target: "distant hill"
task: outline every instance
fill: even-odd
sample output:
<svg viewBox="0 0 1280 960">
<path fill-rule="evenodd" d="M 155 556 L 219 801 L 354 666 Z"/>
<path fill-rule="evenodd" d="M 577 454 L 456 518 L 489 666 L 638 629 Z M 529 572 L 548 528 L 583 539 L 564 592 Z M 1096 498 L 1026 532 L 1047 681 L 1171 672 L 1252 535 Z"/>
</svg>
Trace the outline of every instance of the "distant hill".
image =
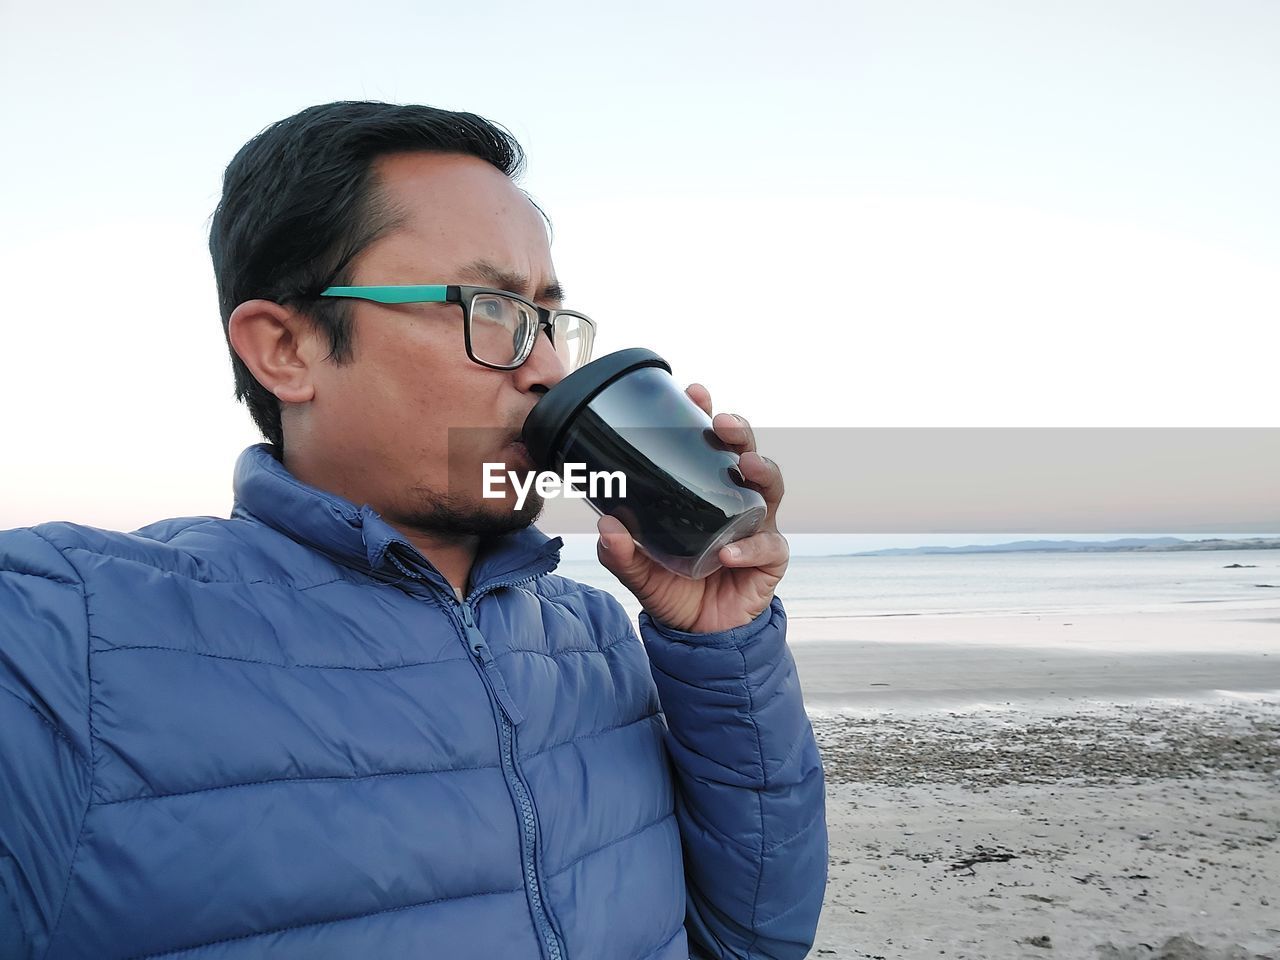
<svg viewBox="0 0 1280 960">
<path fill-rule="evenodd" d="M 913 548 L 891 548 L 847 554 L 841 556 L 891 556 L 921 554 L 959 554 L 1037 552 L 1154 552 L 1256 549 L 1280 549 L 1280 539 L 1270 538 L 1185 540 L 1173 537 L 1152 538 L 1123 538 L 1107 541 L 1031 540 L 989 545 L 947 546 L 928 546 Z"/>
</svg>

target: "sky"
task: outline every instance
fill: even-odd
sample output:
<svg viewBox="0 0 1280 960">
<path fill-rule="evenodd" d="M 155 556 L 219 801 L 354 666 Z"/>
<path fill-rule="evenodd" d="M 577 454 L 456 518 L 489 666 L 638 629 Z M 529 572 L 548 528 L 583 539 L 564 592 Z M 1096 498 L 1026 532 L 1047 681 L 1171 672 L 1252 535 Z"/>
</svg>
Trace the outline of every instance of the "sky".
<svg viewBox="0 0 1280 960">
<path fill-rule="evenodd" d="M 681 381 L 706 383 L 717 406 L 771 427 L 1277 427 L 1276 363 L 1280 334 L 1280 5 L 1270 2 L 1083 2 L 1059 5 L 998 2 L 586 3 L 160 3 L 35 5 L 0 0 L 0 256 L 7 299 L 0 362 L 0 529 L 60 518 L 127 530 L 166 515 L 227 515 L 233 459 L 259 436 L 234 399 L 205 242 L 223 167 L 243 142 L 270 123 L 315 102 L 368 98 L 471 110 L 508 126 L 530 155 L 522 185 L 553 219 L 556 269 L 573 305 L 598 321 L 597 354 L 640 344 L 664 355 Z"/>
</svg>

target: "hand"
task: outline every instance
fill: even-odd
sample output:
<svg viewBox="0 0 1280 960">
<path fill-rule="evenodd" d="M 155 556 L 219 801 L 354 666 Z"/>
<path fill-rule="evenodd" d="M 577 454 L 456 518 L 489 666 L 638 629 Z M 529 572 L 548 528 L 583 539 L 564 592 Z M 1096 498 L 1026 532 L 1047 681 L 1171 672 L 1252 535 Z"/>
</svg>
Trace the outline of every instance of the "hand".
<svg viewBox="0 0 1280 960">
<path fill-rule="evenodd" d="M 636 596 L 647 613 L 659 623 L 684 632 L 712 633 L 747 624 L 767 608 L 788 565 L 790 548 L 776 526 L 776 511 L 785 488 L 778 466 L 755 452 L 755 437 L 747 421 L 723 412 L 712 419 L 716 436 L 740 456 L 739 469 L 747 484 L 761 493 L 768 512 L 758 531 L 751 536 L 721 548 L 718 558 L 723 567 L 702 580 L 691 580 L 671 572 L 643 553 L 619 519 L 604 515 L 599 519 L 597 552 L 600 562 Z M 711 396 L 705 387 L 693 383 L 685 393 L 711 417 Z"/>
</svg>

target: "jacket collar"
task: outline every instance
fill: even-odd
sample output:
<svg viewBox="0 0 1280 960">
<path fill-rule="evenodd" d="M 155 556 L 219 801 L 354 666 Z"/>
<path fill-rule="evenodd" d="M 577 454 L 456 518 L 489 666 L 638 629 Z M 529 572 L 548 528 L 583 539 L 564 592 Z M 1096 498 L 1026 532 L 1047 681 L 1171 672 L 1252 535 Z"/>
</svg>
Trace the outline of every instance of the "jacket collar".
<svg viewBox="0 0 1280 960">
<path fill-rule="evenodd" d="M 448 580 L 403 536 L 367 505 L 357 506 L 349 500 L 308 485 L 293 477 L 276 457 L 274 445 L 262 443 L 250 447 L 241 453 L 235 466 L 233 517 L 256 519 L 337 562 L 377 578 L 401 582 L 421 577 L 456 599 Z M 498 583 L 533 579 L 556 568 L 563 539 L 549 536 L 532 526 L 482 541 L 470 574 L 470 594 Z"/>
</svg>

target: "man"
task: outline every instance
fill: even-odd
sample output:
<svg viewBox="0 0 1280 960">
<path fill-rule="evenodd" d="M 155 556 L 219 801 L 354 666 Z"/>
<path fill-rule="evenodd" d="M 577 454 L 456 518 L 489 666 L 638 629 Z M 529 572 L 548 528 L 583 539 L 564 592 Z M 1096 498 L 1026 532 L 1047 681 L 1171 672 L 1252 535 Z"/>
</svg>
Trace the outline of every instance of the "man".
<svg viewBox="0 0 1280 960">
<path fill-rule="evenodd" d="M 520 511 L 451 482 L 448 470 L 494 462 L 529 467 L 517 438 L 527 411 L 576 362 L 566 331 L 589 337 L 589 322 L 565 313 L 541 214 L 513 182 L 523 155 L 510 135 L 475 115 L 358 101 L 313 107 L 272 126 L 246 145 L 228 167 L 210 243 L 238 390 L 269 442 L 246 450 L 236 466 L 232 517 L 165 520 L 128 535 L 57 523 L 0 534 L 0 956 L 7 958 L 483 957 L 570 960 L 804 956 L 812 942 L 826 877 L 823 773 L 784 637 L 785 615 L 773 592 L 788 562 L 774 519 L 783 484 L 777 467 L 757 454 L 748 424 L 721 413 L 713 424 L 770 506 L 764 529 L 721 554 L 725 568 L 703 581 L 682 580 L 650 562 L 615 520 L 600 520 L 599 560 L 641 600 L 643 645 L 612 596 L 553 574 L 560 544 L 531 526 L 539 503 Z M 465 285 L 459 301 L 379 302 L 371 286 Z M 506 309 L 521 317 L 500 349 L 471 335 Z M 710 413 L 708 391 L 694 386 L 688 393 Z"/>
</svg>

